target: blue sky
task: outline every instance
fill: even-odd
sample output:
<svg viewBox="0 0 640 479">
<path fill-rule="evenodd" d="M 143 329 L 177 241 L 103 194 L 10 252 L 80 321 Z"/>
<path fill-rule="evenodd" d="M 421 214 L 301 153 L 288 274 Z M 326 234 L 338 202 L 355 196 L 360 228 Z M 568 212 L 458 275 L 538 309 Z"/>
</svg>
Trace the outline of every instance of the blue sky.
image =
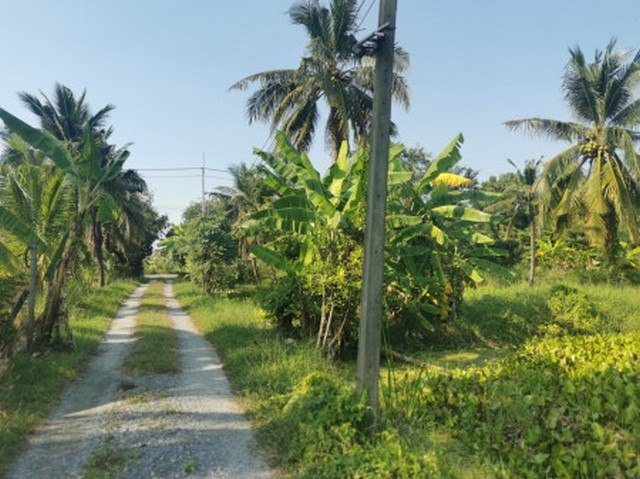
<svg viewBox="0 0 640 479">
<path fill-rule="evenodd" d="M 294 0 L 19 0 L 0 0 L 0 86 L 0 106 L 35 125 L 35 121 L 18 101 L 17 91 L 52 93 L 56 81 L 79 93 L 86 88 L 88 102 L 94 111 L 111 102 L 118 108 L 109 116 L 116 131 L 111 139 L 119 145 L 133 141 L 128 168 L 200 167 L 204 156 L 207 167 L 224 171 L 207 171 L 206 190 L 230 183 L 226 168 L 241 161 L 253 162 L 252 149 L 270 146 L 269 126 L 261 124 L 248 125 L 244 110 L 248 92 L 228 91 L 229 86 L 245 76 L 265 70 L 296 67 L 307 43 L 303 30 L 290 24 L 286 12 Z M 398 0 L 397 41 L 411 54 L 411 69 L 407 76 L 412 93 L 409 112 L 394 107 L 393 116 L 400 133 L 398 140 L 409 146 L 420 146 L 436 154 L 459 132 L 464 133 L 463 163 L 479 171 L 482 179 L 510 170 L 507 157 L 519 164 L 530 158 L 550 157 L 563 146 L 533 139 L 509 131 L 501 124 L 506 120 L 536 116 L 571 120 L 563 101 L 561 81 L 569 47 L 579 45 L 590 58 L 616 36 L 618 49 L 640 48 L 640 0 L 447 0 Z M 185 207 L 200 198 L 199 172 L 143 172 L 154 194 L 156 208 L 177 223 Z M 309 156 L 322 172 L 330 161 L 321 136 Z M 378 4 L 376 0 L 362 25 L 364 35 L 377 25 Z M 373 0 L 364 0 L 363 13 Z"/>
</svg>

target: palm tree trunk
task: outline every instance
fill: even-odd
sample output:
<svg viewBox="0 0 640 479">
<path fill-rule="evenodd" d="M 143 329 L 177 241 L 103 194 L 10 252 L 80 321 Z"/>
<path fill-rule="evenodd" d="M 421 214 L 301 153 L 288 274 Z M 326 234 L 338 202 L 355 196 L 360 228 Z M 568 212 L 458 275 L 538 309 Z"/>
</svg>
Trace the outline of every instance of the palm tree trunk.
<svg viewBox="0 0 640 479">
<path fill-rule="evenodd" d="M 52 346 L 60 346 L 68 348 L 74 347 L 71 331 L 66 323 L 66 319 L 64 311 L 64 298 L 63 294 L 69 267 L 73 262 L 76 252 L 76 245 L 82 231 L 82 219 L 77 217 L 69 235 L 62 255 L 54 271 L 54 275 L 48 287 L 44 310 L 37 322 L 37 336 L 34 340 L 34 349 L 44 350 Z M 63 340 L 59 334 L 61 325 L 67 328 L 67 337 Z"/>
<path fill-rule="evenodd" d="M 93 208 L 91 213 L 92 221 L 92 232 L 91 230 L 94 254 L 98 267 L 98 276 L 99 274 L 98 283 L 100 288 L 105 287 L 105 276 L 104 253 L 104 237 L 102 227 L 102 223 L 97 220 L 97 209 Z"/>
<path fill-rule="evenodd" d="M 530 287 L 534 285 L 535 278 L 536 262 L 537 251 L 536 240 L 536 229 L 534 211 L 534 207 L 531 201 L 529 204 L 530 238 L 530 268 L 529 273 L 528 286 Z"/>
<path fill-rule="evenodd" d="M 609 268 L 614 268 L 617 264 L 617 260 L 616 256 L 618 245 L 618 229 L 619 223 L 617 215 L 612 205 L 609 205 L 609 212 L 601 216 L 605 227 L 603 243 L 603 247 L 605 259 Z"/>
</svg>

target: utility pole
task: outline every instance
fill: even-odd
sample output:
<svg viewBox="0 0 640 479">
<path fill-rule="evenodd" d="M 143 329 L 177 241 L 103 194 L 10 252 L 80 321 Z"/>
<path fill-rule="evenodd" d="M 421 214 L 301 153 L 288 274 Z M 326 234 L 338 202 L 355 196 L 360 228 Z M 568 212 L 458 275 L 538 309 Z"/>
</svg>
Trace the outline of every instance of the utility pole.
<svg viewBox="0 0 640 479">
<path fill-rule="evenodd" d="M 385 220 L 391 115 L 391 92 L 393 73 L 397 0 L 381 0 L 379 14 L 379 27 L 375 38 L 376 48 L 376 57 L 373 97 L 373 123 L 369 169 L 364 249 L 364 261 L 357 366 L 357 385 L 358 391 L 366 392 L 368 404 L 375 416 L 378 406 L 378 383 L 380 366 L 381 334 L 383 311 L 384 247 L 385 243 Z"/>
<path fill-rule="evenodd" d="M 203 151 L 202 157 L 201 180 L 201 215 L 202 221 L 204 221 L 205 213 L 205 154 Z M 202 285 L 202 290 L 203 294 L 207 294 L 207 289 L 206 280 L 203 274 L 202 282 L 201 287 Z"/>
</svg>

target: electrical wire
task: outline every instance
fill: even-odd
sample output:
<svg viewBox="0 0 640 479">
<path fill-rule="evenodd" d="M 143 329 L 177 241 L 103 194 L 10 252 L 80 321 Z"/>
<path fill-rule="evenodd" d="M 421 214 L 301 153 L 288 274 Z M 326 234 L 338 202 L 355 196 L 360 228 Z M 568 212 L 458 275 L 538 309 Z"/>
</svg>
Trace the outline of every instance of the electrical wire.
<svg viewBox="0 0 640 479">
<path fill-rule="evenodd" d="M 364 15 L 361 19 L 357 27 L 356 26 L 356 31 L 359 31 L 362 25 L 366 19 L 370 12 L 375 2 L 375 0 L 371 0 L 371 1 Z M 363 7 L 366 0 L 363 0 L 361 4 L 358 8 L 358 14 L 362 8 Z"/>
<path fill-rule="evenodd" d="M 174 167 L 172 168 L 136 168 L 135 171 L 193 171 L 195 170 L 200 171 L 204 169 L 206 171 L 214 171 L 216 172 L 230 174 L 227 170 L 205 167 Z"/>
</svg>

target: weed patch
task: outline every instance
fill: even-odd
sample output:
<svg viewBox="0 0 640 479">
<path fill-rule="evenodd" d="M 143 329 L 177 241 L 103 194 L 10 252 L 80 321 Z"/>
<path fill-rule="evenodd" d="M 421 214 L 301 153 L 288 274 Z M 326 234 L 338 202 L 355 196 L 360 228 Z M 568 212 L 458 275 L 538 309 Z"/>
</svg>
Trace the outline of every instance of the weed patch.
<svg viewBox="0 0 640 479">
<path fill-rule="evenodd" d="M 83 476 L 87 479 L 111 479 L 120 478 L 126 465 L 131 461 L 139 457 L 140 452 L 137 448 L 131 449 L 115 445 L 113 436 L 109 435 L 104 438 L 102 443 L 97 447 L 87 462 L 83 469 Z"/>
<path fill-rule="evenodd" d="M 123 369 L 127 374 L 136 375 L 143 375 L 176 373 L 180 371 L 176 334 L 171 325 L 164 302 L 163 292 L 164 284 L 159 282 L 153 282 L 147 289 L 143 297 L 139 312 L 136 318 L 135 342 L 130 353 L 124 362 Z"/>
</svg>

